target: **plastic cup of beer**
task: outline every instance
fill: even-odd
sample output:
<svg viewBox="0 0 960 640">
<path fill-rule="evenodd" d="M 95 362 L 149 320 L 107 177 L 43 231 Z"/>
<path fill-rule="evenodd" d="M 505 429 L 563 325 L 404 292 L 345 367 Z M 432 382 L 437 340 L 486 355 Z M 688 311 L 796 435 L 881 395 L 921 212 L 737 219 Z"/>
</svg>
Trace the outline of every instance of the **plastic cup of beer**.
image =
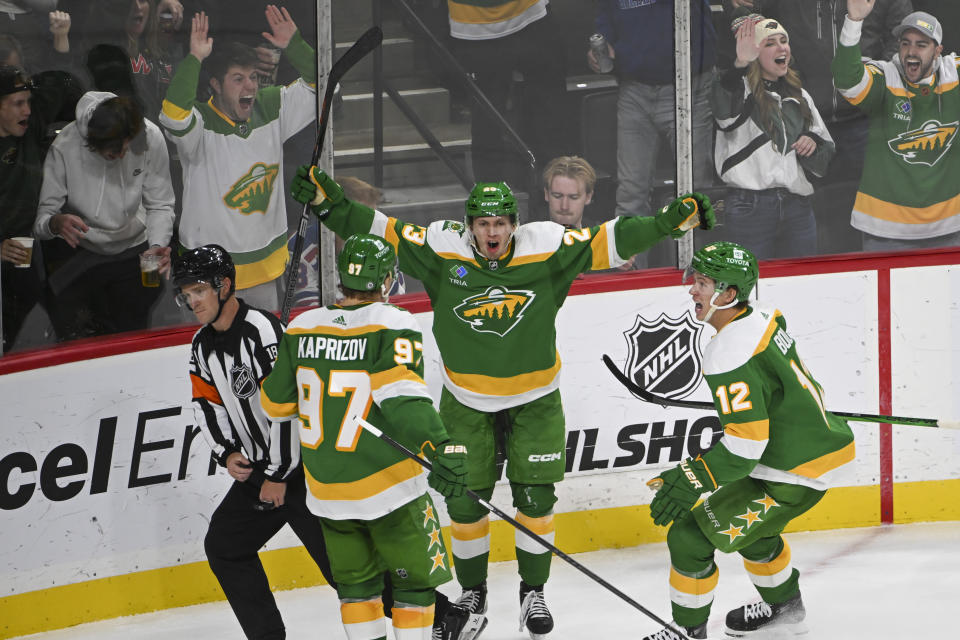
<svg viewBox="0 0 960 640">
<path fill-rule="evenodd" d="M 26 257 L 24 262 L 20 263 L 15 263 L 15 268 L 29 268 L 32 260 L 32 251 L 34 239 L 31 237 L 14 237 L 10 239 L 15 241 L 26 250 Z"/>
<path fill-rule="evenodd" d="M 144 287 L 160 287 L 160 277 L 159 268 L 161 259 L 161 255 L 142 253 L 140 257 L 141 282 Z"/>
</svg>

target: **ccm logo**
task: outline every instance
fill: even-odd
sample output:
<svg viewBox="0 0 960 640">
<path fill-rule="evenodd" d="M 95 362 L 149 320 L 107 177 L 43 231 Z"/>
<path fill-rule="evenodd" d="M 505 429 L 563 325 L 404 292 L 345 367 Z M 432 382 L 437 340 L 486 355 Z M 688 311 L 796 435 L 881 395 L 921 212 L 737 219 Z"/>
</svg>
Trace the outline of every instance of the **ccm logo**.
<svg viewBox="0 0 960 640">
<path fill-rule="evenodd" d="M 465 445 L 460 444 L 458 445 L 446 445 L 444 449 L 444 454 L 462 453 L 465 454 L 467 453 L 467 449 Z"/>
<path fill-rule="evenodd" d="M 555 453 L 543 454 L 531 454 L 528 458 L 528 462 L 548 462 L 562 459 L 560 451 Z"/>
</svg>

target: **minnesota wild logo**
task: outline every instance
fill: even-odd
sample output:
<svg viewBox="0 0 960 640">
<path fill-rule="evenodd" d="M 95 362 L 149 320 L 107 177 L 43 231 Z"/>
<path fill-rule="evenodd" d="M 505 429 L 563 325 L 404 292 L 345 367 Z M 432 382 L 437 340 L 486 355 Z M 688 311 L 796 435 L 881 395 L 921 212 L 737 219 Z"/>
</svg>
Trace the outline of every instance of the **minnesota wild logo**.
<svg viewBox="0 0 960 640">
<path fill-rule="evenodd" d="M 933 119 L 924 123 L 920 128 L 905 132 L 895 138 L 888 141 L 888 145 L 893 152 L 901 156 L 906 163 L 933 166 L 943 157 L 952 144 L 957 132 L 960 122 L 956 121 L 948 124 L 941 124 Z"/>
<path fill-rule="evenodd" d="M 275 180 L 278 174 L 278 164 L 269 165 L 262 163 L 255 163 L 246 174 L 235 183 L 224 197 L 224 202 L 228 207 L 236 209 L 241 213 L 246 214 L 257 212 L 266 213 Z"/>
<path fill-rule="evenodd" d="M 523 316 L 523 311 L 531 304 L 535 297 L 535 293 L 528 290 L 507 290 L 495 286 L 489 288 L 483 293 L 465 299 L 457 306 L 453 310 L 457 317 L 473 327 L 474 331 L 492 333 L 504 336 L 519 323 Z"/>
</svg>

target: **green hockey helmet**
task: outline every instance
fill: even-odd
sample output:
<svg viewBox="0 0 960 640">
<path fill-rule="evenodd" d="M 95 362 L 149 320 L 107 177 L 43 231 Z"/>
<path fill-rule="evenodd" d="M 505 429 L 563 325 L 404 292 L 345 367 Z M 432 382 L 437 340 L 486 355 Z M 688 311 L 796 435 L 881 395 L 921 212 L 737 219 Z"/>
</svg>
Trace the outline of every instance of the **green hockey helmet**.
<svg viewBox="0 0 960 640">
<path fill-rule="evenodd" d="M 749 250 L 733 242 L 719 241 L 705 246 L 695 253 L 687 270 L 685 280 L 697 272 L 714 280 L 718 295 L 731 286 L 737 287 L 737 302 L 747 302 L 759 278 L 759 270 L 756 258 Z"/>
<path fill-rule="evenodd" d="M 391 275 L 396 279 L 395 269 L 396 259 L 393 247 L 382 238 L 374 235 L 359 233 L 351 236 L 346 240 L 337 261 L 337 266 L 342 285 L 347 288 L 360 291 L 372 291 L 382 286 L 387 276 Z"/>
<path fill-rule="evenodd" d="M 471 218 L 493 216 L 510 216 L 512 224 L 517 225 L 519 221 L 517 201 L 510 188 L 505 182 L 480 182 L 473 187 L 466 201 L 465 206 L 466 211 L 465 222 L 469 229 Z"/>
</svg>

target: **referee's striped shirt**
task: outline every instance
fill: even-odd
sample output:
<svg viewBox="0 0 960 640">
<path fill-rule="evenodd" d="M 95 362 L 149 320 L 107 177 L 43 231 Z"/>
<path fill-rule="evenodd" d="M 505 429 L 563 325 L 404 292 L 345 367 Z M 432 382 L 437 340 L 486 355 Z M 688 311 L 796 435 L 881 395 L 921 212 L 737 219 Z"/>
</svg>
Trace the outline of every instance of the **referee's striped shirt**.
<svg viewBox="0 0 960 640">
<path fill-rule="evenodd" d="M 270 373 L 277 356 L 277 346 L 285 328 L 272 314 L 254 308 L 239 300 L 239 309 L 231 327 L 225 332 L 216 331 L 211 325 L 205 325 L 194 336 L 191 349 L 190 372 L 195 419 L 219 464 L 225 467 L 226 459 L 232 452 L 241 452 L 271 480 L 282 481 L 298 464 L 300 459 L 299 436 L 291 421 L 273 422 L 263 413 L 260 403 L 260 382 Z"/>
</svg>

